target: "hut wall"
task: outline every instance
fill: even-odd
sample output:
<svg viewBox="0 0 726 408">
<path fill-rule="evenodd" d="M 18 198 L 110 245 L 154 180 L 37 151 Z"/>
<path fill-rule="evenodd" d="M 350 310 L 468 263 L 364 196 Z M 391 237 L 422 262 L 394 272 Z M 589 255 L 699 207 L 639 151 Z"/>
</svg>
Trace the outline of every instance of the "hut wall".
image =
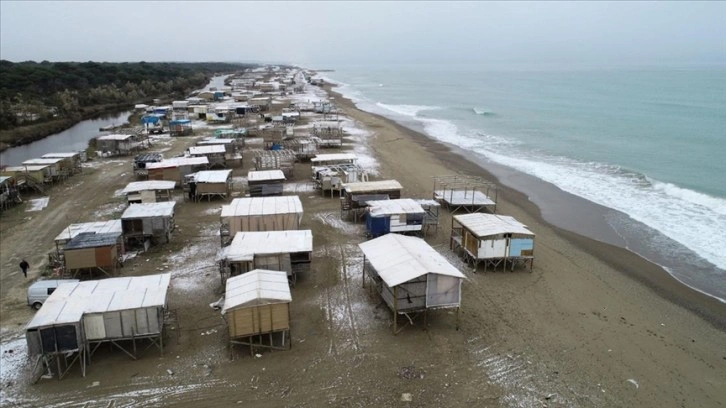
<svg viewBox="0 0 726 408">
<path fill-rule="evenodd" d="M 174 167 L 170 168 L 148 169 L 148 180 L 160 180 L 175 181 L 179 182 L 182 178 L 180 170 L 178 167 Z"/>
<path fill-rule="evenodd" d="M 277 271 L 285 271 L 289 276 L 292 272 L 292 267 L 291 263 L 290 254 L 283 254 L 269 255 L 263 256 L 259 255 L 255 256 L 254 261 L 254 267 L 257 269 L 263 269 Z"/>
<path fill-rule="evenodd" d="M 229 217 L 230 232 L 231 236 L 240 231 L 274 231 L 295 230 L 299 229 L 299 214 L 292 213 L 286 214 L 276 214 L 234 217 Z"/>
<path fill-rule="evenodd" d="M 534 240 L 530 238 L 510 238 L 509 254 L 508 255 L 513 257 L 526 256 L 533 256 Z"/>
<path fill-rule="evenodd" d="M 38 328 L 26 331 L 26 339 L 28 346 L 28 354 L 33 355 L 48 353 L 54 353 L 78 350 L 82 342 L 80 326 L 77 324 L 65 324 L 61 325 Z"/>
<path fill-rule="evenodd" d="M 507 240 L 504 238 L 497 239 L 490 239 L 481 241 L 478 253 L 474 252 L 472 253 L 477 254 L 477 258 L 481 259 L 496 258 L 503 258 L 507 256 Z"/>
<path fill-rule="evenodd" d="M 199 194 L 225 194 L 229 192 L 227 183 L 198 183 L 196 192 Z"/>
<path fill-rule="evenodd" d="M 229 330 L 230 338 L 236 338 L 258 334 L 269 333 L 275 331 L 289 330 L 289 303 L 281 303 L 279 304 L 266 305 L 236 309 L 231 311 L 229 321 Z"/>
<path fill-rule="evenodd" d="M 95 341 L 111 339 L 128 338 L 133 336 L 148 335 L 153 335 L 161 333 L 162 328 L 161 309 L 156 307 L 148 307 L 116 311 L 111 311 L 103 313 L 88 314 L 83 317 L 86 337 L 89 340 Z"/>
<path fill-rule="evenodd" d="M 66 269 L 72 269 L 91 268 L 96 267 L 96 255 L 95 248 L 83 248 L 79 249 L 64 250 L 65 263 Z"/>
<path fill-rule="evenodd" d="M 461 286 L 461 279 L 451 276 L 429 273 L 427 276 L 426 304 L 427 308 L 446 306 L 457 306 L 460 304 Z"/>
<path fill-rule="evenodd" d="M 401 284 L 397 286 L 397 290 L 398 302 L 397 301 L 398 312 L 404 312 L 422 310 L 426 308 L 426 303 L 427 281 L 425 276 L 418 278 Z M 391 309 L 394 310 L 394 290 L 382 282 L 381 295 Z"/>
</svg>

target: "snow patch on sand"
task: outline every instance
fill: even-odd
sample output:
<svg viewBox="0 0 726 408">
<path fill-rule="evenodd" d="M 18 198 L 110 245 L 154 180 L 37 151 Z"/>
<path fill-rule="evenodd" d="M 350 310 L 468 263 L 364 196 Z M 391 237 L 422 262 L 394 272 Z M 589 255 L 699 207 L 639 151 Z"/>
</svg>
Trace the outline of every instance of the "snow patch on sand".
<svg viewBox="0 0 726 408">
<path fill-rule="evenodd" d="M 126 203 L 110 203 L 102 206 L 97 210 L 93 213 L 95 218 L 101 218 L 109 216 L 115 213 L 121 213 L 126 207 Z"/>
<path fill-rule="evenodd" d="M 49 202 L 49 197 L 44 197 L 36 199 L 30 200 L 26 203 L 28 203 L 28 207 L 26 208 L 26 212 L 31 212 L 40 211 L 46 207 L 48 207 L 47 206 Z"/>
<path fill-rule="evenodd" d="M 184 292 L 191 292 L 206 288 L 212 289 L 219 282 L 216 277 L 218 269 L 215 259 L 220 246 L 219 232 L 216 226 L 210 226 L 201 230 L 195 242 L 179 251 L 169 255 L 166 261 L 162 265 L 163 269 L 169 268 L 172 273 L 172 285 L 175 290 L 180 290 Z"/>
<path fill-rule="evenodd" d="M 356 224 L 350 223 L 345 221 L 340 218 L 340 214 L 336 213 L 323 212 L 321 213 L 317 213 L 313 216 L 313 220 L 318 221 L 333 228 L 341 231 L 350 235 L 363 236 L 363 226 L 360 224 Z"/>
</svg>

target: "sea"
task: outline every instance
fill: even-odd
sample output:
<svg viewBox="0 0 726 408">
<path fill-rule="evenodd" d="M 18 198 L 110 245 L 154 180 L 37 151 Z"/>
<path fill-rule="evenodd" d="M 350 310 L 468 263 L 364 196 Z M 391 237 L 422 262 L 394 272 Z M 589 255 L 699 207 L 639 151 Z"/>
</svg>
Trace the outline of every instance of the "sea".
<svg viewBox="0 0 726 408">
<path fill-rule="evenodd" d="M 319 74 L 324 78 L 339 85 L 338 90 L 361 109 L 384 116 L 446 144 L 493 173 L 505 183 L 528 195 L 541 209 L 545 218 L 554 224 L 597 239 L 625 247 L 658 264 L 685 285 L 726 302 L 726 65 L 595 66 L 451 65 L 404 65 L 334 66 L 334 71 Z M 537 191 L 537 185 L 548 185 L 567 199 L 561 200 Z M 596 207 L 600 211 L 579 211 L 571 206 Z"/>
</svg>

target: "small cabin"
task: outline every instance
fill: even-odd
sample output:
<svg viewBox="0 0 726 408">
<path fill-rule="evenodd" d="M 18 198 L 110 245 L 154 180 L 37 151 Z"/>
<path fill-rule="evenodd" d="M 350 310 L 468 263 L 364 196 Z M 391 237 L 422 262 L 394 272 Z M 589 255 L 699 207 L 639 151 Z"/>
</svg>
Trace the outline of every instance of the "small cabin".
<svg viewBox="0 0 726 408">
<path fill-rule="evenodd" d="M 287 150 L 260 150 L 254 152 L 254 166 L 256 171 L 269 170 L 282 170 L 286 177 L 292 178 L 294 174 L 294 166 L 296 158 L 295 152 Z M 258 141 L 248 139 L 244 142 L 251 146 Z"/>
<path fill-rule="evenodd" d="M 223 168 L 227 167 L 226 158 L 226 149 L 224 145 L 218 144 L 211 144 L 213 145 L 194 146 L 188 147 L 188 153 L 190 157 L 206 157 L 209 164 L 209 168 L 215 168 L 213 167 Z"/>
<path fill-rule="evenodd" d="M 96 139 L 96 151 L 101 152 L 101 155 L 105 157 L 110 156 L 127 155 L 136 150 L 138 150 L 144 147 L 144 143 L 142 140 L 138 140 L 138 136 L 131 134 L 111 134 L 109 135 L 98 136 Z"/>
<path fill-rule="evenodd" d="M 262 347 L 272 349 L 288 350 L 291 346 L 290 331 L 290 305 L 292 298 L 286 272 L 256 269 L 247 273 L 229 278 L 226 282 L 224 303 L 221 312 L 228 326 L 230 345 L 245 345 L 250 347 L 250 354 L 254 352 L 254 347 Z"/>
<path fill-rule="evenodd" d="M 148 171 L 146 167 L 147 163 L 155 163 L 159 162 L 163 160 L 163 154 L 158 152 L 153 152 L 151 153 L 145 153 L 135 156 L 133 165 L 134 173 L 137 178 L 148 178 Z"/>
<path fill-rule="evenodd" d="M 218 256 L 220 268 L 220 276 L 223 283 L 228 277 L 246 273 L 254 269 L 266 269 L 286 272 L 290 281 L 294 283 L 298 274 L 309 271 L 312 258 L 313 242 L 312 232 L 308 230 L 289 230 L 285 231 L 269 231 L 237 232 L 229 246 L 222 248 Z"/>
<path fill-rule="evenodd" d="M 169 201 L 173 201 L 173 191 L 175 188 L 177 183 L 175 181 L 157 180 L 148 180 L 146 181 L 138 181 L 129 183 L 121 192 L 126 195 L 129 204 L 140 203 L 149 203 Z"/>
<path fill-rule="evenodd" d="M 71 240 L 80 234 L 114 234 L 121 237 L 123 233 L 121 219 L 115 220 L 91 222 L 70 224 L 57 235 L 54 240 L 56 248 L 55 255 L 56 259 L 62 264 L 62 259 L 65 245 Z M 117 254 L 120 256 L 125 253 L 125 246 L 122 238 L 118 243 Z M 53 265 L 55 262 L 51 262 Z"/>
<path fill-rule="evenodd" d="M 239 143 L 237 139 L 233 138 L 225 138 L 209 137 L 211 138 L 206 138 L 197 142 L 197 146 L 210 146 L 217 145 L 224 146 L 226 154 L 232 155 L 236 153 L 237 147 Z M 230 135 L 234 134 L 234 130 L 230 130 Z"/>
<path fill-rule="evenodd" d="M 108 343 L 116 346 L 134 359 L 141 357 L 139 352 L 153 346 L 163 351 L 163 333 L 165 311 L 167 307 L 167 295 L 171 273 L 137 277 L 121 277 L 80 282 L 63 283 L 57 287 L 25 328 L 28 354 L 34 361 L 45 360 L 48 370 L 57 370 L 55 374 L 60 380 L 75 363 L 79 363 L 84 378 L 92 356 L 102 343 Z M 32 373 L 37 380 L 45 371 Z M 42 370 L 44 365 L 37 366 Z"/>
<path fill-rule="evenodd" d="M 170 136 L 188 136 L 193 134 L 192 123 L 190 119 L 177 119 L 169 121 L 169 128 Z"/>
<path fill-rule="evenodd" d="M 41 156 L 41 158 L 46 159 L 55 159 L 59 158 L 64 160 L 61 163 L 61 170 L 69 174 L 73 174 L 78 173 L 82 171 L 82 162 L 85 156 L 85 151 L 83 154 L 80 152 L 62 152 L 60 153 L 48 153 Z"/>
<path fill-rule="evenodd" d="M 225 199 L 230 196 L 231 188 L 231 176 L 232 170 L 206 170 L 191 174 L 186 177 L 184 188 L 191 200 L 200 201 L 206 197 L 209 202 L 212 197 L 219 197 Z"/>
<path fill-rule="evenodd" d="M 300 228 L 303 212 L 302 204 L 298 196 L 288 196 L 255 197 L 245 198 L 236 198 L 228 205 L 222 206 L 220 234 L 224 245 L 226 239 L 232 239 L 238 231 L 272 231 L 295 230 Z"/>
<path fill-rule="evenodd" d="M 63 248 L 63 254 L 65 275 L 69 276 L 74 278 L 85 272 L 92 274 L 99 271 L 108 276 L 114 276 L 120 263 L 118 249 L 122 244 L 122 235 L 116 232 L 108 233 L 101 233 L 85 232 L 78 234 L 68 241 Z"/>
<path fill-rule="evenodd" d="M 202 157 L 180 157 L 163 160 L 159 162 L 146 163 L 145 167 L 147 171 L 149 180 L 161 180 L 174 181 L 180 184 L 183 184 L 185 176 L 208 168 L 209 162 L 206 156 Z"/>
<path fill-rule="evenodd" d="M 70 170 L 63 171 L 63 161 L 66 159 L 60 158 L 48 158 L 44 159 L 40 158 L 26 160 L 21 163 L 22 166 L 34 166 L 39 165 L 44 166 L 48 166 L 48 171 L 51 178 L 54 181 L 63 179 L 70 175 Z"/>
<path fill-rule="evenodd" d="M 284 173 L 280 170 L 265 170 L 263 171 L 249 171 L 248 175 L 249 195 L 252 197 L 275 196 L 275 195 L 280 196 L 283 194 L 283 185 L 286 179 Z"/>
<path fill-rule="evenodd" d="M 530 271 L 533 267 L 534 253 L 534 242 L 535 234 L 511 216 L 479 213 L 453 215 L 450 242 L 451 249 L 462 254 L 469 263 L 473 265 L 475 272 L 480 262 L 485 264 L 485 272 L 488 266 L 496 268 L 500 263 L 506 271 L 508 261 L 513 271 L 516 264 L 525 264 L 529 263 Z"/>
<path fill-rule="evenodd" d="M 389 233 L 414 233 L 418 234 L 422 233 L 425 214 L 424 208 L 414 200 L 409 198 L 403 199 L 368 201 L 368 211 L 366 217 L 366 221 L 367 235 L 374 238 Z"/>
<path fill-rule="evenodd" d="M 8 166 L 0 169 L 0 175 L 7 177 L 11 177 L 15 178 L 18 188 L 27 187 L 32 187 L 31 184 L 47 184 L 53 182 L 50 166 L 46 165 L 23 165 L 21 166 Z"/>
<path fill-rule="evenodd" d="M 341 216 L 349 216 L 352 214 L 355 221 L 364 213 L 368 205 L 368 201 L 394 199 L 400 198 L 402 187 L 398 181 L 394 180 L 382 180 L 380 181 L 374 181 L 347 183 L 342 184 L 341 189 Z"/>
<path fill-rule="evenodd" d="M 398 315 L 406 315 L 409 321 L 421 314 L 427 315 L 428 310 L 452 308 L 456 309 L 457 323 L 458 330 L 458 313 L 461 302 L 461 285 L 465 276 L 422 239 L 398 234 L 389 234 L 358 244 L 364 256 L 363 267 L 363 283 L 365 287 L 367 276 L 372 286 L 381 296 L 383 300 L 393 312 L 393 333 L 398 333 Z"/>
<path fill-rule="evenodd" d="M 149 244 L 168 243 L 171 238 L 171 234 L 175 227 L 174 213 L 175 209 L 175 201 L 167 202 L 132 204 L 125 210 L 121 217 L 124 238 L 127 243 L 136 242 L 143 242 L 150 241 Z"/>
</svg>

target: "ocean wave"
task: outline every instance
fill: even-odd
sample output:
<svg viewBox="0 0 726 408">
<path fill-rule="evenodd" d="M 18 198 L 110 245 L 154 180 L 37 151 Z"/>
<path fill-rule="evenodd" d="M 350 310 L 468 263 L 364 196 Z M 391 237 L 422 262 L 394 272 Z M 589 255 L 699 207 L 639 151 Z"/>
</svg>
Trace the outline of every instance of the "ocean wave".
<svg viewBox="0 0 726 408">
<path fill-rule="evenodd" d="M 430 110 L 438 110 L 442 108 L 437 106 L 415 105 L 396 105 L 386 104 L 379 102 L 375 104 L 381 108 L 385 109 L 400 115 L 411 117 L 416 117 L 419 112 Z"/>
<path fill-rule="evenodd" d="M 496 113 L 492 111 L 484 109 L 480 109 L 480 108 L 475 107 L 471 109 L 474 113 L 474 114 L 482 116 L 496 116 Z"/>
</svg>

